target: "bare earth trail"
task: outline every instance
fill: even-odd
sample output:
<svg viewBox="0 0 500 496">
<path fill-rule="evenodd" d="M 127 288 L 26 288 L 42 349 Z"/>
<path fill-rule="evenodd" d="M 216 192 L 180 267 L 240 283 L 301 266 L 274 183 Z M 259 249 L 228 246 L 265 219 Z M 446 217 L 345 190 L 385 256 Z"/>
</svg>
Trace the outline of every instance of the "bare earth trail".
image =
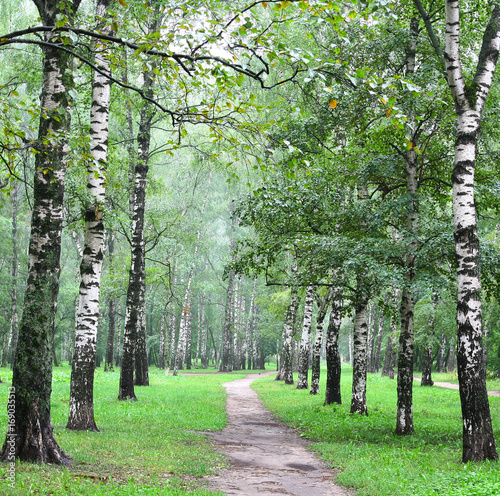
<svg viewBox="0 0 500 496">
<path fill-rule="evenodd" d="M 275 374 L 275 372 L 268 372 L 257 375 L 252 374 L 243 379 L 239 379 L 224 384 L 227 391 L 227 409 L 228 423 L 221 432 L 209 433 L 216 445 L 218 450 L 226 455 L 231 466 L 216 476 L 207 477 L 210 489 L 218 490 L 228 495 L 255 496 L 275 496 L 279 494 L 301 496 L 347 496 L 351 493 L 333 483 L 334 474 L 307 449 L 309 443 L 301 438 L 292 430 L 279 421 L 265 408 L 250 384 L 256 379 L 265 375 Z"/>
<path fill-rule="evenodd" d="M 434 382 L 433 386 L 457 390 L 459 390 L 459 385 L 457 384 L 452 383 L 448 382 Z M 488 391 L 488 396 L 492 396 L 499 397 L 500 395 L 500 391 L 496 390 L 492 390 Z M 421 382 L 421 379 L 417 377 L 413 377 L 417 382 Z"/>
</svg>

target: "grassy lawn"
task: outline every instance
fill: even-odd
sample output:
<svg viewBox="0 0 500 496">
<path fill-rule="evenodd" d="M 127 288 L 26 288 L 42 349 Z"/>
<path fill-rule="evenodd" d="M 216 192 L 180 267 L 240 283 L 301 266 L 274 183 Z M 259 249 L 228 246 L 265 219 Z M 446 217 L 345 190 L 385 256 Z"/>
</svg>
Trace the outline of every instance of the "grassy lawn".
<svg viewBox="0 0 500 496">
<path fill-rule="evenodd" d="M 311 396 L 307 390 L 298 390 L 281 382 L 274 381 L 273 377 L 260 379 L 253 384 L 265 405 L 280 418 L 298 430 L 301 435 L 314 441 L 313 449 L 332 467 L 339 470 L 337 483 L 357 489 L 356 496 L 500 496 L 500 463 L 461 464 L 462 426 L 458 391 L 434 387 L 421 387 L 416 383 L 414 387 L 414 421 L 416 432 L 413 436 L 399 437 L 394 435 L 396 412 L 396 381 L 370 374 L 368 378 L 367 396 L 369 417 L 349 414 L 352 377 L 352 370 L 348 367 L 343 367 L 342 392 L 344 404 L 323 406 L 326 370 L 322 370 L 321 395 Z M 496 438 L 500 444 L 500 398 L 491 398 L 490 402 Z"/>
<path fill-rule="evenodd" d="M 246 374 L 221 374 L 204 377 L 171 377 L 153 367 L 150 371 L 150 387 L 136 387 L 137 402 L 122 402 L 117 400 L 118 392 L 119 372 L 107 373 L 97 368 L 95 383 L 95 414 L 100 433 L 69 431 L 65 429 L 68 417 L 70 368 L 66 366 L 54 368 L 52 415 L 56 439 L 73 460 L 70 468 L 19 463 L 16 472 L 16 489 L 9 488 L 6 479 L 7 466 L 0 464 L 0 495 L 47 495 L 60 496 L 89 495 L 147 495 L 213 495 L 199 486 L 198 477 L 217 472 L 224 464 L 224 458 L 215 452 L 204 436 L 193 431 L 220 430 L 226 424 L 224 382 L 241 377 Z M 4 383 L 0 384 L 0 436 L 4 441 L 7 422 L 6 408 L 7 390 L 10 385 L 11 372 L 0 368 L 1 377 Z"/>
</svg>

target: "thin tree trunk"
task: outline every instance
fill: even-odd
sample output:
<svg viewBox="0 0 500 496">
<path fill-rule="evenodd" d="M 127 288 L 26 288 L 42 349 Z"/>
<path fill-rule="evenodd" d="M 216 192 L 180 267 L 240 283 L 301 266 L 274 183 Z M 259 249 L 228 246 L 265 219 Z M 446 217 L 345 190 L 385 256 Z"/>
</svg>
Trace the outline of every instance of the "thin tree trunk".
<svg viewBox="0 0 500 496">
<path fill-rule="evenodd" d="M 418 217 L 418 202 L 417 191 L 418 187 L 417 166 L 418 155 L 414 148 L 418 137 L 414 134 L 412 138 L 412 147 L 406 154 L 406 187 L 409 204 L 407 208 L 407 231 L 410 237 L 407 241 L 407 251 L 405 263 L 405 286 L 402 293 L 401 306 L 401 327 L 399 343 L 397 390 L 398 394 L 397 407 L 396 434 L 401 435 L 408 435 L 414 433 L 413 416 L 413 378 L 414 346 L 414 298 L 415 260 L 418 247 L 417 239 Z M 411 19 L 406 64 L 406 74 L 411 75 L 415 73 L 415 61 L 418 32 L 418 19 L 415 17 Z"/>
<path fill-rule="evenodd" d="M 434 338 L 435 334 L 436 310 L 437 305 L 438 301 L 438 292 L 433 292 L 431 300 L 432 300 L 432 313 L 431 318 L 429 324 L 429 335 L 426 343 L 424 347 L 424 354 L 422 374 L 421 382 L 421 386 L 431 386 L 435 383 L 432 379 L 433 348 Z"/>
<path fill-rule="evenodd" d="M 161 316 L 160 322 L 159 341 L 159 345 L 158 368 L 160 369 L 165 369 L 165 354 L 166 332 L 166 321 L 165 310 Z"/>
<path fill-rule="evenodd" d="M 108 333 L 107 346 L 106 350 L 105 367 L 105 371 L 114 372 L 114 348 L 116 329 L 116 300 L 112 295 L 108 299 L 108 326 L 109 324 Z"/>
<path fill-rule="evenodd" d="M 368 339 L 367 342 L 367 371 L 372 373 L 373 360 L 373 356 L 375 340 L 375 329 L 377 313 L 376 305 L 370 302 L 367 312 Z"/>
<path fill-rule="evenodd" d="M 281 367 L 283 371 L 282 375 L 282 379 L 285 383 L 290 385 L 293 384 L 293 348 L 292 344 L 295 332 L 295 321 L 299 302 L 298 293 L 296 288 L 291 288 L 290 302 L 284 317 L 283 334 L 282 365 Z"/>
<path fill-rule="evenodd" d="M 315 340 L 313 345 L 312 358 L 312 366 L 310 394 L 314 395 L 319 393 L 321 346 L 322 346 L 324 321 L 328 308 L 333 297 L 333 287 L 330 287 L 326 296 L 318 304 L 318 313 L 316 319 L 316 331 Z"/>
<path fill-rule="evenodd" d="M 385 316 L 383 308 L 379 313 L 377 332 L 377 337 L 376 339 L 374 356 L 372 366 L 372 373 L 378 373 L 380 368 L 380 364 L 381 348 L 384 332 L 385 320 Z M 390 295 L 391 294 L 387 293 L 384 302 L 384 309 L 388 304 L 390 299 Z"/>
<path fill-rule="evenodd" d="M 114 349 L 116 330 L 116 299 L 114 295 L 110 295 L 108 298 L 108 333 L 105 363 L 105 371 L 114 372 Z M 110 229 L 108 232 L 108 257 L 110 265 L 112 266 L 114 254 L 114 234 Z"/>
<path fill-rule="evenodd" d="M 314 286 L 310 285 L 307 289 L 305 300 L 303 323 L 301 341 L 300 345 L 299 366 L 297 385 L 297 389 L 308 389 L 308 377 L 309 363 L 311 351 L 311 338 L 312 318 L 314 299 Z"/>
</svg>

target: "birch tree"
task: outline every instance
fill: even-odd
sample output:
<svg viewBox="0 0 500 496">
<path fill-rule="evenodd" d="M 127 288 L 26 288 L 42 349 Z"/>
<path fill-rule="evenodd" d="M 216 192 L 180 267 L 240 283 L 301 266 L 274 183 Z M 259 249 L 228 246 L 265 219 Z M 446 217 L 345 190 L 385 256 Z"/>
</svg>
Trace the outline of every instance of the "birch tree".
<svg viewBox="0 0 500 496">
<path fill-rule="evenodd" d="M 11 443 L 15 446 L 15 458 L 26 461 L 65 464 L 69 463 L 69 457 L 59 446 L 54 437 L 50 413 L 50 405 L 52 370 L 52 342 L 59 284 L 61 239 L 63 215 L 63 201 L 66 166 L 67 139 L 70 123 L 70 100 L 68 94 L 73 85 L 70 68 L 71 57 L 52 45 L 59 43 L 59 34 L 47 31 L 45 38 L 41 103 L 41 115 L 38 133 L 39 152 L 35 159 L 34 191 L 29 251 L 29 271 L 13 371 L 12 392 L 9 401 L 15 404 L 14 424 L 9 429 L 0 457 L 4 461 L 11 459 Z M 78 11 L 80 0 L 65 4 L 55 0 L 33 0 L 44 24 L 49 26 L 56 24 L 58 16 L 67 17 Z"/>
<path fill-rule="evenodd" d="M 300 344 L 299 373 L 297 383 L 297 389 L 308 389 L 308 379 L 309 363 L 311 351 L 311 337 L 312 319 L 314 299 L 314 286 L 310 285 L 307 289 L 305 299 L 305 303 L 303 321 L 301 340 Z"/>
<path fill-rule="evenodd" d="M 460 9 L 463 2 L 456 0 L 445 0 L 445 11 L 446 23 L 444 52 L 441 47 L 431 22 L 420 0 L 413 1 L 424 23 L 435 52 L 445 71 L 447 83 L 455 105 L 456 129 L 452 178 L 453 190 L 453 214 L 458 287 L 457 306 L 457 363 L 463 423 L 463 443 L 462 462 L 498 459 L 491 421 L 483 362 L 483 341 L 479 244 L 476 210 L 474 196 L 477 147 L 481 121 L 497 63 L 500 46 L 500 6 L 494 2 L 487 2 L 486 8 L 491 11 L 483 36 L 474 74 L 471 80 L 467 80 L 461 56 L 461 28 Z"/>
<path fill-rule="evenodd" d="M 109 78 L 110 70 L 110 63 L 106 53 L 107 49 L 102 43 L 95 43 L 96 53 L 95 65 L 100 70 L 94 74 L 90 123 L 90 150 L 92 159 L 88 165 L 88 173 L 87 188 L 91 199 L 85 209 L 84 245 L 80 269 L 81 280 L 76 318 L 75 339 L 72 363 L 69 416 L 67 429 L 99 431 L 94 419 L 93 390 L 97 333 L 99 321 L 99 310 L 102 268 L 104 253 L 105 232 L 103 215 L 105 204 L 106 167 L 108 151 L 108 131 L 111 83 Z M 104 35 L 109 35 L 113 32 L 106 22 L 106 16 L 111 0 L 99 0 L 96 7 L 96 19 L 105 25 L 101 28 Z"/>
</svg>

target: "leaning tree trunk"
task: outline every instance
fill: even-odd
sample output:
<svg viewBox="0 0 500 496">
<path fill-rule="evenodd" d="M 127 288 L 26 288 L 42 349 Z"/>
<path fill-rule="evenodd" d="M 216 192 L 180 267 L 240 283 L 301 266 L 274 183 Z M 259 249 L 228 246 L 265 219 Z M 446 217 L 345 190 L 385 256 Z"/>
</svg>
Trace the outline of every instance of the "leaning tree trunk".
<svg viewBox="0 0 500 496">
<path fill-rule="evenodd" d="M 302 331 L 300 347 L 299 367 L 297 385 L 297 389 L 308 389 L 308 377 L 309 363 L 311 351 L 311 338 L 312 318 L 314 299 L 314 286 L 310 285 L 307 289 L 305 298 L 305 302 Z"/>
<path fill-rule="evenodd" d="M 330 287 L 328 293 L 318 305 L 318 313 L 316 319 L 316 332 L 312 355 L 312 365 L 310 394 L 314 395 L 319 393 L 320 369 L 321 347 L 322 346 L 324 321 L 330 302 L 333 297 L 333 287 Z"/>
<path fill-rule="evenodd" d="M 332 305 L 327 332 L 326 345 L 327 378 L 325 396 L 325 405 L 335 403 L 342 404 L 340 383 L 341 377 L 341 360 L 339 352 L 339 336 L 342 317 L 342 308 L 343 288 L 340 286 L 335 288 L 333 292 Z"/>
<path fill-rule="evenodd" d="M 14 457 L 23 461 L 63 464 L 69 463 L 69 457 L 59 446 L 54 438 L 50 412 L 50 404 L 52 377 L 52 352 L 51 348 L 59 287 L 61 240 L 63 217 L 63 203 L 66 163 L 67 137 L 70 125 L 70 104 L 68 93 L 72 86 L 69 55 L 55 48 L 47 45 L 44 49 L 43 78 L 41 99 L 42 117 L 39 124 L 37 153 L 35 157 L 35 166 L 31 229 L 29 247 L 29 267 L 23 314 L 20 324 L 18 343 L 15 356 L 12 384 L 8 405 L 14 405 L 14 412 L 10 411 L 9 429 L 0 456 L 1 461 L 11 461 Z M 60 10 L 61 3 L 57 0 L 46 0 L 39 12 L 44 25 L 55 25 L 58 15 L 67 16 L 69 12 Z M 47 33 L 46 42 L 60 43 L 56 33 Z M 79 2 L 75 2 L 72 9 L 76 12 Z"/>
<path fill-rule="evenodd" d="M 108 152 L 108 130 L 111 82 L 108 77 L 96 71 L 94 75 L 90 121 L 90 149 L 92 160 L 88 162 L 87 190 L 91 199 L 85 210 L 84 244 L 80 270 L 81 278 L 75 328 L 75 343 L 73 352 L 70 394 L 69 415 L 67 429 L 98 431 L 94 416 L 93 391 L 96 354 L 97 333 L 99 321 L 99 306 L 105 234 L 103 215 L 105 200 L 105 187 L 106 183 L 105 170 Z M 105 54 L 99 53 L 95 59 L 95 65 L 105 74 L 110 74 L 110 63 Z M 96 9 L 96 18 L 104 17 L 111 0 L 99 0 Z M 103 34 L 108 35 L 113 31 L 107 25 L 102 28 Z"/>
</svg>

